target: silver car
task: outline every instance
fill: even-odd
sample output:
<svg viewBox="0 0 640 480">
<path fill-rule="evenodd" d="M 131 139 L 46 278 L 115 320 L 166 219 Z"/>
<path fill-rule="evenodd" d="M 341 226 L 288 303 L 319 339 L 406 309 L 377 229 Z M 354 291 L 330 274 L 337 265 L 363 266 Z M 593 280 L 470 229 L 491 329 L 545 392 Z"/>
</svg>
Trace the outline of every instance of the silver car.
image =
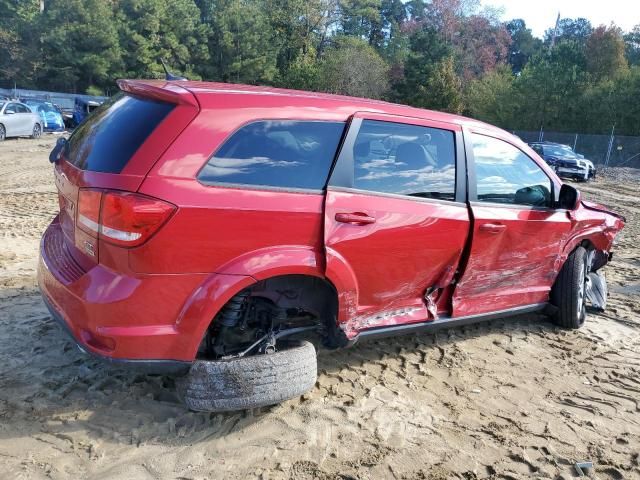
<svg viewBox="0 0 640 480">
<path fill-rule="evenodd" d="M 13 101 L 0 101 L 0 142 L 9 137 L 28 136 L 32 138 L 39 138 L 42 133 L 42 121 L 40 115 L 32 112 L 28 106 L 19 102 Z"/>
</svg>

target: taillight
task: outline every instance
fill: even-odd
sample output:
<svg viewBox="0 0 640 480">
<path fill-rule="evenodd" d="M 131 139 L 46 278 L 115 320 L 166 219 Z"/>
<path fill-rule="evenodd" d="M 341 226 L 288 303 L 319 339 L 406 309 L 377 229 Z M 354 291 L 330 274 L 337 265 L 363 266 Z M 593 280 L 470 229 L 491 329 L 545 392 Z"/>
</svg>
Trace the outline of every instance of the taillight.
<svg viewBox="0 0 640 480">
<path fill-rule="evenodd" d="M 80 189 L 78 201 L 78 214 L 77 223 L 79 228 L 107 242 L 124 247 L 134 247 L 140 245 L 149 239 L 169 218 L 176 210 L 175 206 L 164 201 L 135 193 L 92 189 Z"/>
<path fill-rule="evenodd" d="M 86 189 L 80 189 L 78 200 L 78 208 L 77 223 L 78 227 L 87 233 L 97 236 L 99 231 L 100 211 L 102 196 L 102 190 Z"/>
</svg>

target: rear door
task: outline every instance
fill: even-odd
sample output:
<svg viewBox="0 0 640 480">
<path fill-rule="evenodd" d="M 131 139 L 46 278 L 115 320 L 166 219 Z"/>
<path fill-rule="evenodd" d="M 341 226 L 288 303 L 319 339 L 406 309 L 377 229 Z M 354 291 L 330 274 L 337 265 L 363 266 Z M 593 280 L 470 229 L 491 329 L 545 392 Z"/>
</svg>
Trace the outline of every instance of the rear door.
<svg viewBox="0 0 640 480">
<path fill-rule="evenodd" d="M 25 105 L 20 104 L 16 104 L 17 113 L 16 114 L 19 124 L 19 135 L 31 135 L 33 131 L 33 127 L 34 123 L 33 118 L 33 114 L 29 108 Z"/>
<path fill-rule="evenodd" d="M 473 233 L 471 249 L 463 275 L 456 288 L 452 299 L 454 316 L 460 316 L 504 310 L 546 302 L 560 265 L 562 248 L 571 228 L 571 223 L 566 211 L 553 208 L 553 199 L 558 186 L 538 163 L 517 146 L 506 140 L 479 133 L 466 133 L 469 167 L 469 194 L 473 220 Z"/>
<path fill-rule="evenodd" d="M 339 291 L 339 320 L 350 337 L 361 329 L 433 319 L 437 310 L 446 310 L 446 302 L 436 305 L 442 292 L 451 284 L 468 235 L 469 220 L 465 197 L 464 153 L 460 128 L 456 125 L 428 120 L 359 112 L 353 119 L 327 189 L 325 209 L 325 244 L 327 260 L 327 274 Z"/>
</svg>

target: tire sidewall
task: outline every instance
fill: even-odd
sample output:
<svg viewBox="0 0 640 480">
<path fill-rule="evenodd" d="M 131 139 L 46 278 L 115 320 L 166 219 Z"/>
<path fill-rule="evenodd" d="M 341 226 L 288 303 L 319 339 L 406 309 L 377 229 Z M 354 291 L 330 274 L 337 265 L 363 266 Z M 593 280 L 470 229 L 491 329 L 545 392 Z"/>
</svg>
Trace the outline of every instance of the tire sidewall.
<svg viewBox="0 0 640 480">
<path fill-rule="evenodd" d="M 582 262 L 578 262 L 579 266 L 577 278 L 577 285 L 575 298 L 576 310 L 576 314 L 575 324 L 577 328 L 583 325 L 586 318 L 586 295 L 587 261 L 588 256 L 585 254 Z"/>
<path fill-rule="evenodd" d="M 568 256 L 551 291 L 551 303 L 556 307 L 556 311 L 553 317 L 556 323 L 563 328 L 574 329 L 580 328 L 584 324 L 586 317 L 586 279 L 588 267 L 588 252 L 584 247 L 579 246 Z"/>
<path fill-rule="evenodd" d="M 187 375 L 176 382 L 179 396 L 190 410 L 216 412 L 246 410 L 275 404 L 303 394 L 314 387 L 317 377 L 317 361 L 315 348 L 311 342 L 289 342 L 286 347 L 272 354 L 263 354 L 218 361 L 196 360 Z"/>
</svg>

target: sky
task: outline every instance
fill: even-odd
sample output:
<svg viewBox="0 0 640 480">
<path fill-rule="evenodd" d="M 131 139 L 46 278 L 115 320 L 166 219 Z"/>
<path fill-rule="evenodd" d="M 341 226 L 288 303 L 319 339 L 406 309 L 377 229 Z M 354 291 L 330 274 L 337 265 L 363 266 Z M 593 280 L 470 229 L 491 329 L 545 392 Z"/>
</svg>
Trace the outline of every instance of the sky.
<svg viewBox="0 0 640 480">
<path fill-rule="evenodd" d="M 515 18 L 523 18 L 535 36 L 542 37 L 546 29 L 554 26 L 559 11 L 562 18 L 572 18 L 583 17 L 588 19 L 594 27 L 603 24 L 608 25 L 613 22 L 625 31 L 631 30 L 633 26 L 640 23 L 640 0 L 634 0 L 497 0 L 482 0 L 482 6 L 500 7 L 504 8 L 503 20 L 509 20 Z"/>
</svg>

